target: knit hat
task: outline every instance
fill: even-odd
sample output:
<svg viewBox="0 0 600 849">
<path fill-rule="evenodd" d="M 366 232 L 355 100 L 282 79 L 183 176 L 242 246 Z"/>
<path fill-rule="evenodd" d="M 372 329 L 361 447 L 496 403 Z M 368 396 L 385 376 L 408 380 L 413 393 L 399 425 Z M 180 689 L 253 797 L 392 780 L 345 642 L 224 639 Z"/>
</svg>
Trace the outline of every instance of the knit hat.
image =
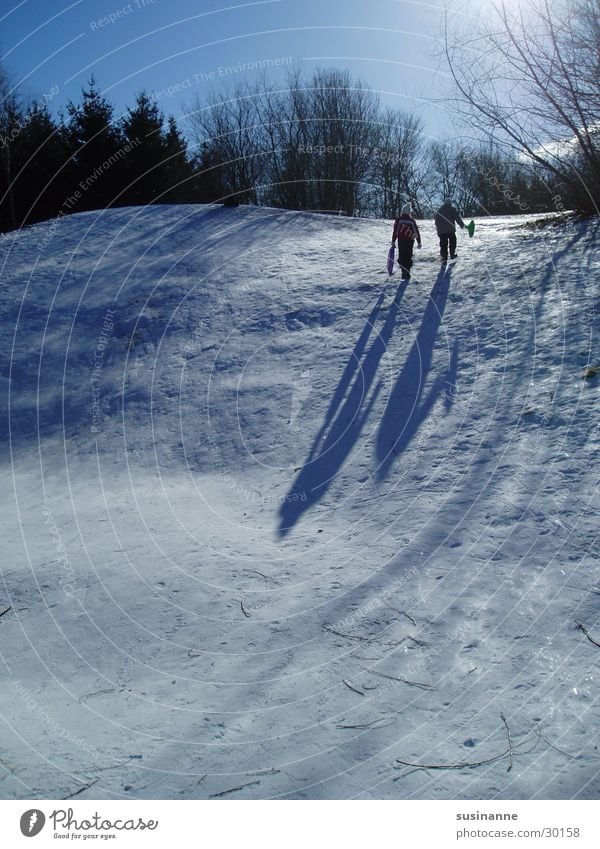
<svg viewBox="0 0 600 849">
<path fill-rule="evenodd" d="M 410 203 L 407 203 L 402 206 L 401 213 L 403 215 L 408 214 L 409 216 L 412 212 L 412 211 Z"/>
</svg>

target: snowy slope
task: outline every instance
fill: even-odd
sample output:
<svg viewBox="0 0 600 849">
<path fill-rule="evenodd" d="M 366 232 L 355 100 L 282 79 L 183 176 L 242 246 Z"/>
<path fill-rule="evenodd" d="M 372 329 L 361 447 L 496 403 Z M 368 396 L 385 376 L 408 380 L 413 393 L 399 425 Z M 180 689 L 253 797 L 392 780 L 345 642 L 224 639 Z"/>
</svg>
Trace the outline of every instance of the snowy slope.
<svg viewBox="0 0 600 849">
<path fill-rule="evenodd" d="M 584 367 L 599 363 L 598 223 L 534 229 L 523 218 L 482 220 L 473 240 L 459 239 L 459 259 L 441 274 L 432 224 L 422 222 L 424 244 L 408 287 L 382 273 L 392 224 L 252 208 L 163 207 L 80 214 L 0 238 L 0 306 L 3 331 L 2 507 L 3 551 L 0 614 L 1 797 L 11 798 L 331 798 L 598 798 L 600 651 L 575 624 L 599 641 L 598 529 L 599 377 L 581 378 Z M 452 770 L 419 769 L 398 761 L 424 765 L 481 764 Z"/>
</svg>

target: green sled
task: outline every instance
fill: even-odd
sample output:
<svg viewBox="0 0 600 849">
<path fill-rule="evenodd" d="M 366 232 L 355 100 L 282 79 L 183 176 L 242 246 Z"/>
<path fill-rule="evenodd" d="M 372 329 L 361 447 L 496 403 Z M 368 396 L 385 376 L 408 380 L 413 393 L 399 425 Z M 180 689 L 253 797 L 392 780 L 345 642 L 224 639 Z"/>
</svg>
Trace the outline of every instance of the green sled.
<svg viewBox="0 0 600 849">
<path fill-rule="evenodd" d="M 469 237 L 473 237 L 475 230 L 475 225 L 476 227 L 474 220 L 471 220 L 467 226 L 466 227 Z"/>
</svg>

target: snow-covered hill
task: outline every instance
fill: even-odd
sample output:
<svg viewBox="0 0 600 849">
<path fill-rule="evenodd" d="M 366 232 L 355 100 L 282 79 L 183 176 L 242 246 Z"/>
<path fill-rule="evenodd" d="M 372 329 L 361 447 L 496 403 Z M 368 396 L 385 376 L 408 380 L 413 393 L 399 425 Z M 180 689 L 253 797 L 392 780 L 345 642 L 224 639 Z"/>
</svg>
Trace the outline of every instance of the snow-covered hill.
<svg viewBox="0 0 600 849">
<path fill-rule="evenodd" d="M 0 715 L 4 721 L 0 757 L 0 796 L 7 798 L 383 798 L 598 798 L 600 667 L 600 603 L 598 537 L 599 377 L 582 378 L 585 367 L 599 364 L 598 222 L 534 229 L 525 218 L 481 220 L 475 238 L 459 240 L 459 259 L 441 273 L 432 224 L 423 222 L 423 244 L 409 285 L 383 273 L 392 224 L 252 208 L 161 207 L 80 214 L 0 238 L 3 397 L 9 412 L 2 420 L 2 559 L 0 593 Z M 434 766 L 469 764 L 459 769 L 422 769 L 405 763 Z"/>
</svg>

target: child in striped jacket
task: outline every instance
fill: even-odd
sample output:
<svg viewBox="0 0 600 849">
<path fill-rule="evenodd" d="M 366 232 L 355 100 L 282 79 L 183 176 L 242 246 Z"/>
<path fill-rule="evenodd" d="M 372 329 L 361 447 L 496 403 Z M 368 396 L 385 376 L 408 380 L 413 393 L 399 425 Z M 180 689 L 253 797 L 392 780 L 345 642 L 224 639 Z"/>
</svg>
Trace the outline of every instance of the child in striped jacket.
<svg viewBox="0 0 600 849">
<path fill-rule="evenodd" d="M 402 272 L 402 280 L 410 280 L 410 271 L 413 261 L 413 256 L 414 242 L 416 241 L 419 248 L 421 248 L 421 239 L 419 230 L 415 220 L 412 215 L 412 210 L 410 204 L 405 204 L 402 208 L 400 216 L 395 219 L 392 242 L 398 246 L 398 263 Z"/>
</svg>

